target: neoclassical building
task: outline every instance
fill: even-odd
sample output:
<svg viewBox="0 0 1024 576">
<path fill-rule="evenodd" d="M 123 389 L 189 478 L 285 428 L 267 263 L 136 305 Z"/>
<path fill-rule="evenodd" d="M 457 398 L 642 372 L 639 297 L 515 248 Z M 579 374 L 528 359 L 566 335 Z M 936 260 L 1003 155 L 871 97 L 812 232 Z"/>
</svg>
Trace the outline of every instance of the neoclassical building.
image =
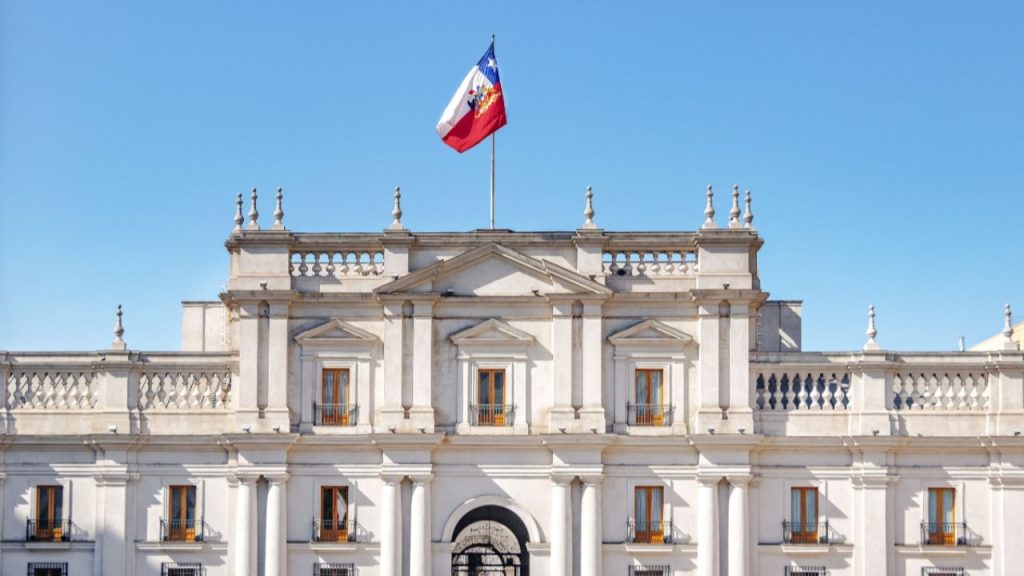
<svg viewBox="0 0 1024 576">
<path fill-rule="evenodd" d="M 1007 331 L 985 351 L 941 352 L 887 351 L 876 339 L 873 310 L 864 349 L 830 353 L 802 351 L 800 301 L 770 301 L 757 273 L 760 238 L 746 197 L 733 188 L 728 219 L 717 224 L 709 187 L 703 225 L 694 232 L 611 232 L 596 226 L 588 189 L 584 224 L 573 232 L 418 232 L 404 228 L 396 189 L 392 224 L 374 233 L 300 233 L 285 229 L 279 190 L 272 224 L 260 226 L 255 189 L 246 219 L 239 194 L 234 228 L 224 245 L 231 256 L 226 288 L 216 301 L 184 302 L 181 352 L 143 352 L 126 346 L 120 310 L 111 349 L 91 352 L 0 352 L 0 510 L 0 572 L 5 575 L 249 576 L 1011 576 L 1024 571 L 1024 356 Z"/>
</svg>

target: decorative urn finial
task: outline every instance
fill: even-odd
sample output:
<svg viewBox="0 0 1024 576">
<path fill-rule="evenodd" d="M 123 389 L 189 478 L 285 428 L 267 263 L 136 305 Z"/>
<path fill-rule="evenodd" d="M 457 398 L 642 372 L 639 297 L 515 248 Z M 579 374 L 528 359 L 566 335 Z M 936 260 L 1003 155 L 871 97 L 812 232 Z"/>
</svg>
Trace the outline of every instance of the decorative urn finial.
<svg viewBox="0 0 1024 576">
<path fill-rule="evenodd" d="M 597 228 L 593 220 L 595 213 L 592 200 L 593 196 L 592 187 L 588 186 L 586 190 L 586 199 L 584 215 L 585 217 L 583 228 L 590 228 L 588 229 Z"/>
<path fill-rule="evenodd" d="M 704 212 L 706 219 L 702 227 L 706 229 L 712 229 L 716 227 L 714 220 L 715 211 L 713 205 L 713 189 L 711 185 L 708 185 L 706 192 L 706 207 Z"/>
<path fill-rule="evenodd" d="M 1015 350 L 1019 349 L 1018 344 L 1012 338 L 1014 333 L 1012 311 L 1010 304 L 1008 302 L 1004 307 L 1004 325 L 1002 333 L 1003 337 L 1003 349 L 1008 350 Z"/>
<path fill-rule="evenodd" d="M 284 230 L 283 220 L 284 214 L 282 203 L 283 201 L 283 188 L 278 186 L 276 193 L 276 201 L 275 210 L 273 215 L 275 220 L 272 228 L 276 230 Z"/>
<path fill-rule="evenodd" d="M 394 190 L 393 199 L 393 208 L 392 212 L 393 220 L 389 228 L 395 230 L 399 230 L 404 229 L 401 219 L 403 215 L 400 202 L 401 198 L 400 186 L 396 186 Z"/>
<path fill-rule="evenodd" d="M 740 193 L 738 185 L 734 185 L 731 192 L 732 201 L 729 218 L 729 228 L 740 228 L 741 226 L 739 218 L 740 216 L 739 199 Z"/>
<path fill-rule="evenodd" d="M 258 223 L 259 213 L 257 209 L 257 189 L 254 187 L 251 192 L 251 203 L 248 215 L 249 220 L 248 227 L 249 230 L 259 230 L 260 228 Z"/>
<path fill-rule="evenodd" d="M 236 204 L 236 209 L 234 219 L 234 225 L 233 232 L 240 232 L 242 229 L 242 225 L 244 221 L 242 210 L 243 203 L 242 194 L 238 193 L 235 204 Z"/>
<path fill-rule="evenodd" d="M 880 348 L 876 340 L 877 332 L 875 322 L 875 309 L 873 305 L 870 305 L 868 309 L 868 327 L 866 333 L 868 340 L 864 346 L 864 350 L 879 350 Z"/>
<path fill-rule="evenodd" d="M 114 330 L 115 339 L 113 341 L 111 347 L 112 350 L 126 350 L 127 347 L 123 337 L 125 331 L 123 326 L 122 319 L 123 314 L 121 305 L 119 304 L 116 310 L 116 318 Z"/>
<path fill-rule="evenodd" d="M 745 228 L 753 228 L 752 224 L 754 216 L 752 212 L 751 205 L 752 203 L 750 190 L 747 190 L 745 194 L 745 198 L 744 202 L 745 206 L 745 212 L 743 218 Z"/>
</svg>

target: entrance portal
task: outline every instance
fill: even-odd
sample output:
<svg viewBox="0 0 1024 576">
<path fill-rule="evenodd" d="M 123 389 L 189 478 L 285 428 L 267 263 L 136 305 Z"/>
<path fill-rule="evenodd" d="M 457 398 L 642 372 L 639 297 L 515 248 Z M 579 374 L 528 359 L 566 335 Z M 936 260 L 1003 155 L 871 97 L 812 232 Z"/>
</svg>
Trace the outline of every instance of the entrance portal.
<svg viewBox="0 0 1024 576">
<path fill-rule="evenodd" d="M 477 508 L 465 515 L 458 523 L 454 532 L 451 576 L 529 576 L 529 556 L 526 546 L 528 539 L 528 531 L 519 518 L 507 509 L 499 506 L 488 505 Z"/>
</svg>

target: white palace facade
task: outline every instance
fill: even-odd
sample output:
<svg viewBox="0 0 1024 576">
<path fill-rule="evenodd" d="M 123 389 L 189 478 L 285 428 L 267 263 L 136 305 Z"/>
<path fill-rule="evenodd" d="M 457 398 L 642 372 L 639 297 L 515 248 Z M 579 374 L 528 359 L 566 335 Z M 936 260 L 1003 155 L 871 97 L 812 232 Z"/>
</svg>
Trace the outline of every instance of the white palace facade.
<svg viewBox="0 0 1024 576">
<path fill-rule="evenodd" d="M 588 190 L 584 223 L 576 231 L 415 233 L 403 227 L 397 189 L 391 226 L 378 233 L 297 233 L 284 228 L 279 190 L 272 222 L 260 226 L 254 190 L 246 219 L 239 194 L 234 229 L 224 244 L 230 256 L 229 279 L 218 301 L 183 303 L 182 352 L 139 352 L 126 346 L 119 309 L 112 348 L 93 352 L 0 352 L 0 571 L 4 575 L 61 576 L 1010 576 L 1024 574 L 1024 356 L 1006 332 L 988 351 L 906 352 L 883 349 L 876 340 L 872 310 L 864 349 L 828 353 L 802 351 L 799 301 L 769 301 L 758 276 L 759 237 L 746 199 L 734 188 L 728 217 L 716 224 L 710 187 L 703 226 L 692 232 L 611 232 L 597 227 Z"/>
</svg>

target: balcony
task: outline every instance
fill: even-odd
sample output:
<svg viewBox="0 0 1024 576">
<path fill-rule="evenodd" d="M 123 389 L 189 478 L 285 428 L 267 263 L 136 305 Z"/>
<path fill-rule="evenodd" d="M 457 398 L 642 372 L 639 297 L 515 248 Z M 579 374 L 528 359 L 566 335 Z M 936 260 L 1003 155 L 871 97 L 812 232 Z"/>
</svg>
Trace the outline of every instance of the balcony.
<svg viewBox="0 0 1024 576">
<path fill-rule="evenodd" d="M 626 541 L 629 543 L 662 544 L 672 543 L 673 526 L 671 521 L 662 521 L 648 522 L 632 520 L 629 520 L 627 524 L 627 537 Z"/>
<path fill-rule="evenodd" d="M 200 520 L 163 519 L 163 517 L 160 522 L 160 540 L 166 542 L 202 542 L 204 538 L 203 530 L 204 522 Z"/>
<path fill-rule="evenodd" d="M 71 541 L 71 527 L 70 520 L 28 519 L 26 526 L 26 542 L 67 542 Z"/>
<path fill-rule="evenodd" d="M 323 404 L 314 402 L 313 409 L 314 425 L 321 426 L 355 426 L 357 422 L 359 406 L 356 404 Z"/>
<path fill-rule="evenodd" d="M 842 543 L 843 538 L 839 536 L 835 530 L 831 528 L 828 522 L 819 522 L 807 523 L 783 521 L 783 542 L 786 544 L 802 544 L 825 545 Z"/>
<path fill-rule="evenodd" d="M 352 521 L 338 521 L 315 518 L 312 524 L 312 536 L 311 541 L 318 543 L 344 543 L 365 542 L 369 540 L 365 530 L 360 527 L 360 525 Z"/>
<path fill-rule="evenodd" d="M 511 427 L 514 421 L 514 414 L 515 406 L 510 404 L 481 404 L 470 406 L 471 426 Z"/>
<path fill-rule="evenodd" d="M 668 406 L 660 404 L 627 404 L 627 423 L 629 426 L 646 427 L 663 427 L 671 426 L 673 420 L 674 406 Z"/>
<path fill-rule="evenodd" d="M 965 523 L 949 523 L 921 522 L 921 546 L 942 546 L 946 547 L 961 546 L 977 546 L 980 542 L 980 537 L 968 528 Z"/>
</svg>

